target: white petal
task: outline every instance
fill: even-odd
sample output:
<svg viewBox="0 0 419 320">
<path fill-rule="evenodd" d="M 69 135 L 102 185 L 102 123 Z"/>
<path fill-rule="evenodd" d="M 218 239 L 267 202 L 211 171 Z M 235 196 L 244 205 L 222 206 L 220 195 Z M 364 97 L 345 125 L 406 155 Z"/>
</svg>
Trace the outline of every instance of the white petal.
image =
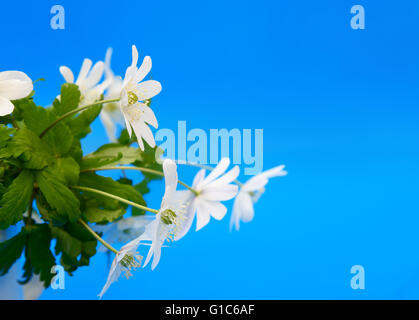
<svg viewBox="0 0 419 320">
<path fill-rule="evenodd" d="M 138 61 L 138 51 L 135 45 L 133 45 L 132 48 L 132 62 L 131 66 L 135 66 L 136 68 Z"/>
<path fill-rule="evenodd" d="M 198 189 L 202 189 L 203 187 L 211 182 L 217 178 L 224 173 L 227 169 L 230 163 L 230 159 L 228 158 L 223 158 L 214 169 L 210 173 L 197 187 Z"/>
<path fill-rule="evenodd" d="M 103 75 L 104 69 L 104 64 L 101 60 L 94 65 L 92 69 L 89 73 L 87 77 L 86 76 L 85 84 L 87 88 L 92 88 L 99 82 Z"/>
<path fill-rule="evenodd" d="M 194 178 L 193 183 L 193 187 L 196 188 L 199 183 L 205 178 L 205 174 L 206 170 L 205 169 L 201 169 L 196 175 Z"/>
<path fill-rule="evenodd" d="M 196 201 L 192 200 L 189 205 L 186 212 L 186 217 L 181 230 L 177 232 L 174 239 L 177 241 L 184 237 L 188 231 L 189 231 L 194 219 L 196 210 Z M 186 191 L 189 192 L 190 194 L 190 191 Z"/>
<path fill-rule="evenodd" d="M 108 78 L 112 78 L 114 77 L 113 73 L 111 69 L 111 59 L 113 51 L 114 50 L 110 47 L 109 47 L 106 52 L 105 59 L 105 69 L 106 77 Z"/>
<path fill-rule="evenodd" d="M 256 191 L 261 189 L 268 183 L 268 179 L 263 176 L 259 174 L 250 179 L 244 184 L 243 189 L 245 191 Z"/>
<path fill-rule="evenodd" d="M 146 105 L 141 103 L 138 103 L 140 109 L 143 113 L 142 118 L 143 116 L 143 121 L 149 124 L 155 128 L 157 129 L 158 127 L 158 123 L 154 113 L 152 109 Z"/>
<path fill-rule="evenodd" d="M 150 71 L 152 67 L 152 62 L 150 57 L 148 56 L 146 56 L 143 61 L 142 65 L 140 67 L 137 71 L 134 77 L 134 81 L 137 83 L 138 83 L 144 79 Z"/>
<path fill-rule="evenodd" d="M 147 99 L 153 98 L 155 96 L 160 93 L 162 88 L 160 82 L 153 80 L 149 80 L 140 83 L 137 85 L 136 92 L 139 101 L 143 101 Z"/>
<path fill-rule="evenodd" d="M 61 66 L 59 69 L 59 70 L 61 74 L 64 78 L 67 83 L 74 83 L 74 75 L 72 71 L 67 67 L 65 66 Z"/>
<path fill-rule="evenodd" d="M 270 178 L 279 176 L 283 176 L 287 175 L 287 171 L 283 170 L 285 167 L 285 165 L 282 165 L 275 167 L 264 172 L 261 174 L 263 175 L 267 178 Z"/>
<path fill-rule="evenodd" d="M 0 96 L 0 116 L 4 116 L 12 113 L 14 109 L 14 105 L 7 99 Z"/>
<path fill-rule="evenodd" d="M 100 119 L 106 131 L 108 138 L 111 142 L 115 142 L 117 141 L 116 136 L 116 127 L 109 113 L 103 110 L 100 114 Z"/>
<path fill-rule="evenodd" d="M 0 96 L 9 100 L 15 100 L 24 98 L 28 96 L 32 92 L 33 88 L 32 80 L 28 77 L 25 73 L 17 71 L 8 71 L 0 73 Z"/>
<path fill-rule="evenodd" d="M 219 202 L 215 202 L 210 201 L 206 202 L 206 204 L 208 207 L 209 212 L 210 211 L 211 216 L 218 220 L 224 219 L 223 218 L 227 212 L 227 208 L 222 204 Z"/>
<path fill-rule="evenodd" d="M 144 139 L 153 149 L 155 146 L 155 142 L 154 137 L 149 127 L 141 120 L 133 121 L 131 120 L 130 122 L 135 133 L 137 138 L 137 140 L 142 150 L 144 150 L 144 144 L 142 143 L 142 139 Z"/>
<path fill-rule="evenodd" d="M 196 200 L 197 211 L 196 216 L 197 214 L 197 218 L 196 231 L 197 231 L 201 229 L 209 223 L 210 219 L 210 213 L 209 209 L 205 204 L 205 200 L 202 200 L 198 198 Z"/>
<path fill-rule="evenodd" d="M 229 200 L 233 198 L 237 195 L 238 190 L 238 186 L 229 184 L 230 185 L 224 185 L 215 187 L 209 186 L 205 188 L 202 192 L 200 196 L 203 198 L 208 201 L 225 201 Z"/>
<path fill-rule="evenodd" d="M 78 85 L 80 82 L 84 82 L 90 70 L 92 65 L 92 61 L 91 60 L 86 58 L 87 59 L 84 59 L 81 69 L 79 73 L 78 78 L 76 82 Z"/>
<path fill-rule="evenodd" d="M 163 198 L 163 202 L 167 202 L 168 201 L 173 197 L 176 190 L 178 180 L 177 169 L 176 163 L 172 160 L 168 159 L 165 159 L 163 163 L 163 169 L 165 181 L 165 193 Z"/>
<path fill-rule="evenodd" d="M 238 177 L 240 170 L 241 169 L 237 166 L 236 166 L 224 175 L 218 179 L 208 184 L 206 188 L 210 187 L 215 187 L 220 186 L 231 183 L 233 181 Z"/>
<path fill-rule="evenodd" d="M 237 203 L 239 207 L 240 213 L 240 219 L 244 222 L 248 222 L 254 219 L 254 209 L 252 200 L 249 194 L 245 192 L 241 192 L 237 198 Z"/>
<path fill-rule="evenodd" d="M 153 261 L 151 267 L 151 268 L 153 271 L 159 262 L 161 257 L 161 246 L 157 245 L 155 249 L 154 250 Z"/>
<path fill-rule="evenodd" d="M 99 298 L 101 299 L 103 295 L 108 289 L 112 283 L 116 281 L 119 277 L 121 273 L 121 270 L 119 266 L 118 265 L 118 260 L 117 262 L 118 254 L 114 259 L 112 263 L 108 277 L 106 282 L 100 294 L 99 293 Z"/>
</svg>

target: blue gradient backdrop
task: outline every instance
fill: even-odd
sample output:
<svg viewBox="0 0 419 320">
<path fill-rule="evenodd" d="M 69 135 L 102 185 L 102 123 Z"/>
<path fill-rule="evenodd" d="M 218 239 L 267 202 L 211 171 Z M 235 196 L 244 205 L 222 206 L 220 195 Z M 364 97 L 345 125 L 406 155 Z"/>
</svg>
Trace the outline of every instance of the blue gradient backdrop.
<svg viewBox="0 0 419 320">
<path fill-rule="evenodd" d="M 83 58 L 88 57 L 95 61 L 103 59 L 108 45 L 114 48 L 113 69 L 122 75 L 131 60 L 130 46 L 136 43 L 141 55 L 151 55 L 153 62 L 152 77 L 162 82 L 163 90 L 153 104 L 161 128 L 177 129 L 177 120 L 186 120 L 189 128 L 264 128 L 264 168 L 286 163 L 289 173 L 288 177 L 272 180 L 256 208 L 256 217 L 252 223 L 243 224 L 239 233 L 228 231 L 228 217 L 220 222 L 213 222 L 200 232 L 192 232 L 183 240 L 164 249 L 162 260 L 155 271 L 139 270 L 129 281 L 122 279 L 110 287 L 105 299 L 324 299 L 419 298 L 419 212 L 418 208 L 419 142 L 419 3 L 415 1 L 325 1 L 218 1 L 77 1 L 61 0 L 4 2 L 0 6 L 0 27 L 1 33 L 0 70 L 23 70 L 33 79 L 44 77 L 47 81 L 36 83 L 36 103 L 47 105 L 51 103 L 63 81 L 58 71 L 59 65 L 66 65 L 78 72 Z M 108 270 L 106 256 L 99 255 L 91 261 L 91 267 L 79 269 L 73 277 L 66 276 L 66 290 L 46 290 L 42 299 L 95 299 L 106 279 Z M 55 4 L 62 4 L 66 11 L 66 29 L 54 31 L 50 27 L 50 8 Z M 366 30 L 350 29 L 350 7 L 361 3 L 366 9 Z M 366 273 L 366 290 L 352 290 L 350 268 L 357 264 L 363 265 Z M 96 121 L 92 135 L 83 142 L 88 153 L 106 140 L 101 123 Z M 159 181 L 153 184 L 153 194 L 146 197 L 151 206 L 158 207 L 163 186 Z M 189 182 L 194 172 L 180 170 L 180 175 Z"/>
</svg>

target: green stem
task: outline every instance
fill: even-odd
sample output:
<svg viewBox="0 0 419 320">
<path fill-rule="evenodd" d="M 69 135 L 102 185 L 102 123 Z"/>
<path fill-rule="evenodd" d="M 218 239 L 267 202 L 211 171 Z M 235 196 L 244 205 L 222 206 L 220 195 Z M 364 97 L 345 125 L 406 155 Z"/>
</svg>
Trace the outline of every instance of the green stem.
<svg viewBox="0 0 419 320">
<path fill-rule="evenodd" d="M 177 161 L 178 164 L 188 165 L 193 167 L 197 167 L 203 169 L 210 170 L 208 171 L 213 171 L 214 169 L 213 167 L 196 163 L 189 162 L 183 161 Z M 233 182 L 239 186 L 241 189 L 243 186 L 243 182 L 242 184 L 239 180 L 235 179 Z"/>
<path fill-rule="evenodd" d="M 82 170 L 81 172 L 93 172 L 97 171 L 114 170 L 133 170 L 140 171 L 144 173 L 145 172 L 161 176 L 164 176 L 164 173 L 160 171 L 142 167 L 122 166 L 112 166 L 108 167 L 104 167 L 91 169 Z M 185 183 L 179 180 L 178 179 L 178 183 L 183 186 L 189 190 L 197 196 L 200 193 Z"/>
<path fill-rule="evenodd" d="M 149 208 L 128 200 L 122 198 L 106 192 L 99 190 L 87 187 L 77 186 L 72 186 L 71 188 L 80 190 L 85 191 L 91 192 L 105 196 L 114 199 L 132 206 L 137 208 L 157 214 L 160 211 L 153 209 Z"/>
<path fill-rule="evenodd" d="M 102 104 L 116 102 L 120 100 L 119 98 L 115 98 L 115 99 L 104 100 L 95 102 L 95 103 L 83 106 L 68 112 L 61 116 L 52 123 L 41 133 L 39 137 L 41 138 L 51 129 L 57 124 L 61 121 L 70 116 L 86 109 Z"/>
<path fill-rule="evenodd" d="M 79 218 L 79 223 L 83 225 L 91 234 L 107 248 L 116 254 L 118 254 L 118 251 L 114 248 L 108 243 L 104 240 L 92 229 L 91 228 L 84 220 L 80 219 Z"/>
</svg>

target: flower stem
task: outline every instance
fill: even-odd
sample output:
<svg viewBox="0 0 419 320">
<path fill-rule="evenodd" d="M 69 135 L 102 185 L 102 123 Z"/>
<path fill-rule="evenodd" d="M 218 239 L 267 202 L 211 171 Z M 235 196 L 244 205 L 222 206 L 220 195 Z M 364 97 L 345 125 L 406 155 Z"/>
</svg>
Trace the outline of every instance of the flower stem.
<svg viewBox="0 0 419 320">
<path fill-rule="evenodd" d="M 177 164 L 193 166 L 191 167 L 197 167 L 203 169 L 210 170 L 208 171 L 212 171 L 215 169 L 212 167 L 207 165 L 203 165 L 198 163 L 194 163 L 185 161 L 176 161 Z M 243 187 L 243 182 L 242 184 L 239 180 L 235 179 L 233 182 L 239 186 L 240 188 Z"/>
<path fill-rule="evenodd" d="M 104 100 L 95 102 L 95 103 L 83 106 L 68 112 L 61 116 L 52 123 L 41 133 L 39 137 L 41 138 L 51 129 L 57 124 L 61 121 L 70 116 L 84 110 L 98 105 L 107 103 L 116 102 L 120 100 L 119 98 L 115 98 L 115 99 Z"/>
<path fill-rule="evenodd" d="M 83 225 L 91 234 L 107 248 L 111 251 L 115 253 L 116 254 L 118 254 L 118 251 L 114 248 L 108 243 L 104 240 L 92 229 L 91 228 L 84 220 L 80 219 L 79 218 L 79 223 Z"/>
<path fill-rule="evenodd" d="M 111 166 L 109 167 L 104 167 L 91 169 L 81 170 L 81 172 L 93 172 L 97 171 L 114 170 L 134 170 L 138 171 L 145 172 L 161 176 L 164 176 L 164 173 L 160 171 L 142 167 L 122 166 Z M 178 183 L 183 186 L 196 195 L 200 194 L 200 193 L 185 183 L 179 180 L 178 179 Z"/>
<path fill-rule="evenodd" d="M 94 193 L 98 194 L 114 199 L 132 206 L 143 210 L 151 212 L 157 214 L 159 211 L 136 203 L 122 198 L 106 192 L 99 190 L 87 187 L 79 186 L 72 186 L 71 188 Z"/>
</svg>

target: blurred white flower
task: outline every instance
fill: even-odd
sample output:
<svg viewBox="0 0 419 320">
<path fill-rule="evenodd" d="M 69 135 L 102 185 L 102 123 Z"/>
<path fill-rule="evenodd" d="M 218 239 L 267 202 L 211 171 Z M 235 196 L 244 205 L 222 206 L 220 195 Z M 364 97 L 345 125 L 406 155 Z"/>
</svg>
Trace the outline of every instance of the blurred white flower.
<svg viewBox="0 0 419 320">
<path fill-rule="evenodd" d="M 113 102 L 104 104 L 100 116 L 100 118 L 105 128 L 108 137 L 111 142 L 117 142 L 116 133 L 117 125 L 124 125 L 124 118 L 120 108 L 118 102 Z M 109 100 L 113 99 L 120 98 L 122 89 L 123 81 L 120 76 L 115 76 L 111 68 L 111 64 L 112 48 L 108 48 L 105 59 L 105 82 L 109 83 L 104 96 L 105 100 Z"/>
<path fill-rule="evenodd" d="M 105 240 L 111 244 L 118 243 L 126 243 L 138 237 L 144 233 L 146 225 L 153 221 L 149 215 L 145 215 L 141 216 L 134 216 L 126 218 L 104 225 L 96 225 L 91 228 L 97 232 L 102 232 L 105 236 Z M 101 246 L 99 250 L 102 251 L 108 251 L 107 247 Z"/>
<path fill-rule="evenodd" d="M 105 90 L 109 85 L 111 81 L 107 80 L 99 84 L 104 72 L 104 63 L 101 61 L 97 62 L 92 69 L 92 61 L 86 58 L 83 62 L 81 69 L 76 82 L 74 82 L 74 75 L 72 71 L 66 66 L 62 66 L 59 68 L 60 72 L 68 84 L 69 83 L 74 83 L 78 86 L 81 93 L 80 106 L 91 104 L 100 99 Z"/>
<path fill-rule="evenodd" d="M 240 171 L 238 166 L 236 166 L 228 172 L 224 174 L 230 164 L 230 158 L 223 158 L 210 174 L 205 179 L 205 169 L 201 169 L 197 174 L 194 179 L 192 187 L 199 194 L 195 194 L 188 190 L 183 192 L 189 195 L 187 201 L 191 204 L 189 204 L 186 216 L 187 218 L 185 225 L 181 232 L 176 235 L 175 239 L 178 240 L 184 236 L 190 228 L 196 213 L 197 219 L 196 230 L 199 230 L 209 223 L 211 215 L 214 219 L 221 220 L 225 215 L 228 209 L 220 202 L 229 200 L 235 197 L 238 191 L 238 186 L 231 184 L 238 176 Z"/>
<path fill-rule="evenodd" d="M 148 125 L 148 124 L 156 128 L 159 126 L 156 118 L 152 109 L 145 104 L 140 102 L 151 98 L 158 94 L 161 90 L 161 84 L 157 81 L 152 80 L 142 81 L 150 71 L 152 64 L 150 56 L 145 57 L 141 66 L 137 69 L 138 57 L 138 52 L 135 46 L 132 46 L 132 62 L 131 66 L 127 68 L 124 80 L 122 84 L 121 99 L 120 104 L 121 110 L 125 119 L 125 123 L 130 137 L 134 129 L 140 149 L 144 150 L 143 138 L 151 147 L 155 147 L 155 142 L 154 137 Z"/>
<path fill-rule="evenodd" d="M 33 89 L 33 85 L 32 81 L 25 73 L 18 71 L 5 71 L 0 73 L 0 116 L 4 116 L 12 113 L 14 109 L 14 105 L 10 101 L 21 99 L 27 97 L 31 93 Z"/>
<path fill-rule="evenodd" d="M 254 216 L 254 209 L 253 204 L 256 203 L 265 190 L 264 188 L 270 178 L 280 176 L 284 176 L 288 173 L 284 170 L 284 164 L 261 173 L 254 176 L 245 183 L 241 188 L 239 193 L 235 199 L 233 207 L 233 211 L 231 216 L 230 225 L 230 229 L 235 226 L 236 230 L 240 230 L 239 229 L 240 220 L 244 222 L 248 222 L 252 220 Z"/>
</svg>

